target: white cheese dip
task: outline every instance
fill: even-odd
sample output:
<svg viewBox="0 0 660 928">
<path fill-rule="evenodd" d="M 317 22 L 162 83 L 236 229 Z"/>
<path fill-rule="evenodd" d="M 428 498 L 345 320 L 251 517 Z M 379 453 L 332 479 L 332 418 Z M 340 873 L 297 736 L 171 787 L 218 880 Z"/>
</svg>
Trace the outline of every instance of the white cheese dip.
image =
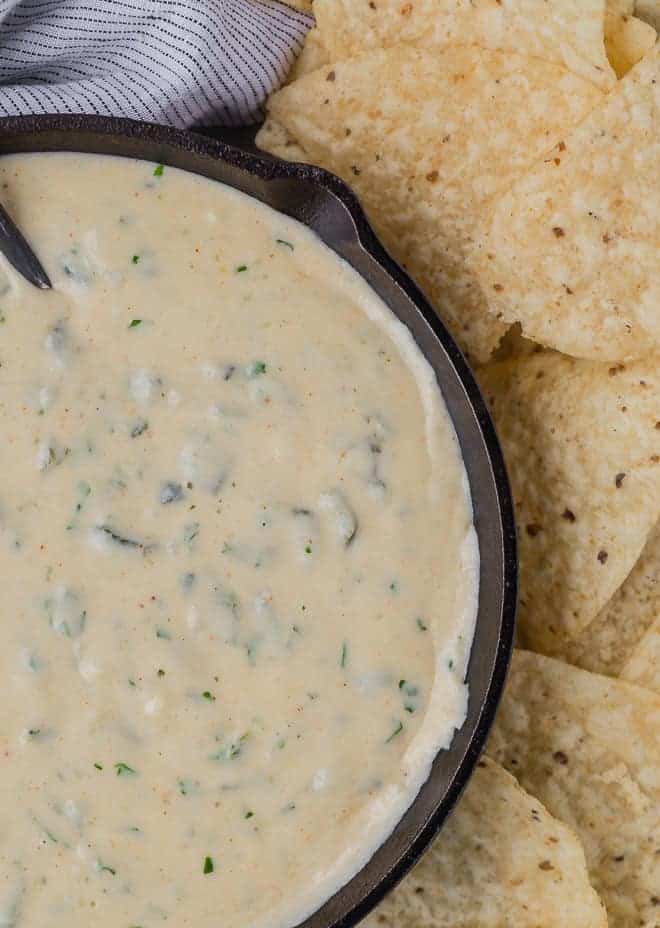
<svg viewBox="0 0 660 928">
<path fill-rule="evenodd" d="M 229 188 L 176 170 L 124 159 L 52 154 L 0 158 L 0 195 L 32 241 L 54 282 L 53 292 L 39 292 L 0 264 L 0 545 L 2 646 L 0 657 L 0 925 L 16 928 L 264 928 L 289 926 L 312 912 L 359 869 L 392 829 L 426 778 L 432 758 L 464 721 L 467 696 L 463 680 L 476 615 L 478 554 L 466 477 L 456 438 L 433 374 L 409 334 L 361 279 L 305 228 Z"/>
</svg>

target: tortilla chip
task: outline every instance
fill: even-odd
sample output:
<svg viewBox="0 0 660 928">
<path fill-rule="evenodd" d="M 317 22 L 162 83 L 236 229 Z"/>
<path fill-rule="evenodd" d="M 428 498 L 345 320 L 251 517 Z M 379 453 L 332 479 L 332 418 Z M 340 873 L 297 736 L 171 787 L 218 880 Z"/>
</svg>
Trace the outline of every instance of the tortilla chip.
<svg viewBox="0 0 660 928">
<path fill-rule="evenodd" d="M 641 643 L 646 634 L 660 616 L 660 522 L 652 530 L 641 556 L 624 582 L 610 601 L 575 640 L 566 642 L 560 653 L 564 659 L 585 669 L 613 676 L 622 676 L 634 682 L 649 686 L 648 680 L 641 670 L 641 660 L 647 661 L 645 657 L 636 662 L 634 656 L 640 646 L 644 655 L 652 644 L 652 635 L 645 647 Z"/>
<path fill-rule="evenodd" d="M 660 0 L 636 0 L 634 10 L 636 16 L 654 27 L 656 31 L 660 31 Z"/>
<path fill-rule="evenodd" d="M 657 45 L 618 85 L 603 105 L 598 107 L 551 152 L 497 201 L 476 237 L 476 246 L 470 260 L 493 312 L 510 322 L 521 321 L 524 335 L 571 355 L 595 359 L 618 360 L 643 355 L 660 345 L 660 276 L 657 272 L 660 249 L 660 198 L 658 194 L 658 166 L 660 162 L 660 133 L 657 128 L 660 105 L 660 58 Z"/>
<path fill-rule="evenodd" d="M 436 841 L 414 870 L 363 923 L 364 928 L 547 928 L 604 928 L 607 923 L 603 907 L 589 883 L 582 847 L 572 831 L 550 816 L 540 803 L 520 788 L 515 779 L 489 758 L 484 758 L 479 763 L 462 799 Z"/>
<path fill-rule="evenodd" d="M 623 77 L 655 44 L 657 37 L 656 30 L 645 22 L 627 14 L 619 15 L 607 13 L 605 21 L 605 45 L 609 61 L 619 78 Z"/>
<path fill-rule="evenodd" d="M 315 0 L 314 11 L 323 40 L 333 60 L 359 55 L 364 52 L 405 42 L 422 46 L 456 44 L 475 44 L 487 49 L 531 55 L 562 66 L 606 90 L 613 86 L 615 78 L 605 53 L 603 31 L 605 0 L 449 0 L 333 0 Z"/>
<path fill-rule="evenodd" d="M 581 361 L 546 352 L 514 361 L 494 364 L 480 371 L 480 381 L 498 428 L 512 485 L 518 528 L 520 575 L 519 631 L 523 645 L 550 654 L 563 654 L 566 638 L 576 638 L 597 616 L 632 570 L 660 513 L 660 431 L 658 427 L 659 361 L 657 357 L 623 366 Z"/>
<path fill-rule="evenodd" d="M 591 881 L 607 907 L 610 928 L 657 925 L 660 878 L 660 696 L 631 684 L 591 673 L 531 652 L 515 653 L 508 683 L 488 746 L 487 752 L 518 778 L 522 786 L 545 805 L 549 812 L 575 830 L 583 843 Z"/>
<path fill-rule="evenodd" d="M 506 328 L 487 313 L 485 298 L 465 266 L 464 253 L 473 228 L 490 198 L 504 189 L 601 99 L 601 91 L 562 68 L 537 59 L 461 46 L 428 52 L 405 45 L 336 64 L 308 75 L 274 94 L 269 101 L 269 117 L 280 124 L 313 161 L 341 176 L 355 188 L 385 245 L 417 280 L 447 322 L 464 349 L 477 361 L 488 360 Z M 268 127 L 257 136 L 257 144 L 268 148 Z M 519 105 L 524 96 L 529 105 Z"/>
<path fill-rule="evenodd" d="M 645 634 L 624 666 L 621 674 L 622 678 L 660 694 L 660 615 L 657 615 L 654 624 L 648 628 Z"/>
<path fill-rule="evenodd" d="M 297 59 L 291 72 L 290 73 L 288 82 L 290 83 L 315 70 L 328 64 L 330 60 L 326 49 L 322 42 L 318 28 L 314 27 L 308 33 L 306 37 L 302 52 Z"/>
<path fill-rule="evenodd" d="M 261 149 L 285 160 L 306 163 L 310 161 L 309 156 L 280 123 L 270 117 L 263 125 L 259 131 L 257 138 L 258 143 Z"/>
</svg>

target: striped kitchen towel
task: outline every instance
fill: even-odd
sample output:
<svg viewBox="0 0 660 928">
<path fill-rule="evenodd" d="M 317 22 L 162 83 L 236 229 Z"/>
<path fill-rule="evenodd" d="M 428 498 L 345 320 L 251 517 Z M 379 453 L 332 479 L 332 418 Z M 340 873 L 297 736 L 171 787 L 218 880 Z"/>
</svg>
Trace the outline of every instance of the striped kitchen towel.
<svg viewBox="0 0 660 928">
<path fill-rule="evenodd" d="M 0 131 L 2 116 L 49 113 L 90 113 L 119 116 L 156 122 L 183 128 L 202 125 L 245 126 L 260 120 L 266 98 L 283 83 L 312 23 L 311 17 L 277 0 L 0 0 Z"/>
</svg>

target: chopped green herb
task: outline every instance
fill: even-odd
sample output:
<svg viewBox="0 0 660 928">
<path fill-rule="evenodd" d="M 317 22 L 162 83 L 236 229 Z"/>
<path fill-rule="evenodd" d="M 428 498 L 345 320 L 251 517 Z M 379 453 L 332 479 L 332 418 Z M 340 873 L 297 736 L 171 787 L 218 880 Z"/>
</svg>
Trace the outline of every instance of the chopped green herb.
<svg viewBox="0 0 660 928">
<path fill-rule="evenodd" d="M 409 684 L 404 680 L 399 684 L 399 688 L 404 690 L 406 695 L 412 697 L 419 695 L 419 687 Z"/>
<path fill-rule="evenodd" d="M 30 655 L 27 661 L 27 668 L 32 672 L 36 672 L 40 670 L 40 663 L 37 657 L 33 655 Z"/>
<path fill-rule="evenodd" d="M 131 259 L 132 263 L 132 264 L 136 265 L 138 264 L 140 260 L 140 256 L 136 254 L 134 254 Z"/>
<path fill-rule="evenodd" d="M 262 361 L 256 361 L 248 365 L 247 373 L 248 377 L 253 378 L 262 375 L 266 373 L 267 367 L 266 363 Z"/>
<path fill-rule="evenodd" d="M 242 265 L 236 266 L 236 272 L 239 273 L 245 272 L 247 269 L 247 265 Z"/>
<path fill-rule="evenodd" d="M 417 618 L 416 623 L 420 631 L 425 631 L 429 630 L 427 625 L 421 618 Z"/>
<path fill-rule="evenodd" d="M 206 875 L 210 874 L 214 872 L 214 864 L 213 860 L 210 856 L 206 856 L 204 861 L 203 870 L 203 874 Z"/>
<path fill-rule="evenodd" d="M 234 591 L 225 588 L 220 585 L 214 585 L 213 590 L 217 603 L 224 608 L 231 612 L 235 617 L 240 613 L 240 602 L 237 595 Z"/>
<path fill-rule="evenodd" d="M 342 644 L 340 654 L 340 659 L 339 663 L 342 668 L 346 667 L 347 662 L 348 658 L 348 644 L 345 640 Z"/>
<path fill-rule="evenodd" d="M 182 796 L 186 796 L 194 792 L 196 788 L 196 784 L 194 781 L 187 779 L 178 779 L 178 785 L 179 791 Z"/>
<path fill-rule="evenodd" d="M 389 590 L 393 593 L 398 593 L 399 590 L 397 582 L 394 579 L 389 585 Z"/>
<path fill-rule="evenodd" d="M 148 422 L 144 419 L 138 419 L 131 428 L 130 433 L 131 438 L 135 438 L 141 436 L 149 427 Z"/>
<path fill-rule="evenodd" d="M 94 765 L 95 768 L 99 770 L 103 770 L 104 769 L 102 764 L 95 762 Z"/>
<path fill-rule="evenodd" d="M 35 822 L 42 831 L 45 836 L 51 843 L 56 844 L 60 843 L 59 839 L 49 830 L 39 822 L 35 818 Z"/>
<path fill-rule="evenodd" d="M 104 865 L 99 861 L 97 865 L 100 872 L 107 872 L 114 876 L 116 875 L 116 870 L 108 865 Z"/>
<path fill-rule="evenodd" d="M 75 505 L 74 514 L 71 520 L 66 526 L 67 532 L 74 528 L 76 517 L 82 510 L 85 502 L 91 493 L 91 486 L 84 481 L 79 481 L 77 485 L 77 493 L 79 498 Z"/>
<path fill-rule="evenodd" d="M 450 658 L 448 661 L 448 668 L 449 670 L 453 670 L 454 666 L 454 660 Z"/>
<path fill-rule="evenodd" d="M 182 486 L 180 483 L 172 481 L 166 481 L 161 488 L 159 498 L 161 504 L 168 505 L 177 502 L 179 502 L 184 499 L 184 491 Z"/>
<path fill-rule="evenodd" d="M 391 742 L 396 736 L 400 734 L 404 727 L 402 722 L 398 721 L 397 725 L 385 741 L 386 744 Z"/>
<path fill-rule="evenodd" d="M 156 627 L 156 637 L 160 639 L 167 640 L 171 640 L 171 635 L 168 630 L 160 626 Z"/>
<path fill-rule="evenodd" d="M 135 319 L 132 319 L 129 325 L 129 329 L 135 328 L 141 325 L 143 320 L 134 318 Z"/>
<path fill-rule="evenodd" d="M 159 177 L 163 175 L 164 171 L 164 166 L 163 164 L 159 164 L 154 170 L 153 172 L 153 176 Z"/>
<path fill-rule="evenodd" d="M 281 750 L 285 747 L 286 743 L 286 739 L 283 738 L 279 738 L 276 742 L 276 746 L 278 750 Z"/>
<path fill-rule="evenodd" d="M 305 550 L 304 548 L 306 554 L 311 554 L 312 552 L 312 546 L 309 544 L 305 546 Z"/>
<path fill-rule="evenodd" d="M 215 761 L 224 762 L 233 760 L 240 756 L 245 742 L 249 737 L 249 731 L 242 734 L 239 738 L 234 740 L 223 742 L 217 752 L 211 755 L 210 759 Z"/>
<path fill-rule="evenodd" d="M 186 594 L 190 593 L 195 583 L 196 577 L 195 573 L 190 571 L 181 575 L 179 579 L 180 586 L 183 593 Z"/>
<path fill-rule="evenodd" d="M 405 698 L 404 710 L 412 715 L 418 707 L 417 704 L 417 698 L 419 694 L 419 687 L 408 683 L 403 679 L 399 681 L 399 688 Z"/>
<path fill-rule="evenodd" d="M 188 550 L 192 550 L 195 541 L 199 534 L 200 525 L 198 522 L 194 522 L 184 525 L 183 532 L 183 541 Z"/>
<path fill-rule="evenodd" d="M 161 677 L 165 676 L 165 670 L 161 668 L 159 670 L 158 668 L 157 674 L 160 678 Z"/>
<path fill-rule="evenodd" d="M 102 525 L 98 527 L 98 531 L 102 533 L 106 536 L 108 540 L 123 547 L 134 548 L 140 549 L 146 552 L 151 547 L 141 542 L 120 534 L 108 525 Z"/>
<path fill-rule="evenodd" d="M 136 771 L 128 765 L 122 762 L 114 764 L 117 776 L 127 775 L 128 776 L 136 775 Z"/>
<path fill-rule="evenodd" d="M 215 701 L 216 697 L 209 691 L 205 691 L 202 693 L 202 697 L 207 700 L 211 702 Z"/>
<path fill-rule="evenodd" d="M 244 819 L 246 819 L 246 820 L 251 818 L 254 816 L 254 812 L 252 811 L 247 811 L 244 815 Z"/>
<path fill-rule="evenodd" d="M 278 238 L 277 240 L 276 238 L 276 243 L 280 245 L 285 246 L 289 248 L 293 251 L 294 247 L 292 243 L 286 240 L 285 240 Z"/>
</svg>

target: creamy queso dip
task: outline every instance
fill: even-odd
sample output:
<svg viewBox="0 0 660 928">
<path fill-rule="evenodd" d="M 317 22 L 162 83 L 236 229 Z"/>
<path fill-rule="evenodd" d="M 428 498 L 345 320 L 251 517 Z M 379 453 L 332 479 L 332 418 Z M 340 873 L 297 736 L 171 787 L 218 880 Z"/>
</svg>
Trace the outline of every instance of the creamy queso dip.
<svg viewBox="0 0 660 928">
<path fill-rule="evenodd" d="M 117 158 L 53 154 L 0 158 L 0 195 L 33 242 L 54 283 L 53 292 L 39 292 L 0 264 L 0 568 L 2 572 L 0 682 L 0 925 L 18 928 L 242 928 L 292 925 L 313 911 L 364 864 L 414 798 L 438 749 L 449 744 L 466 711 L 465 670 L 476 612 L 478 556 L 467 482 L 456 438 L 432 372 L 406 330 L 357 275 L 305 228 L 227 187 L 165 167 Z"/>
</svg>

